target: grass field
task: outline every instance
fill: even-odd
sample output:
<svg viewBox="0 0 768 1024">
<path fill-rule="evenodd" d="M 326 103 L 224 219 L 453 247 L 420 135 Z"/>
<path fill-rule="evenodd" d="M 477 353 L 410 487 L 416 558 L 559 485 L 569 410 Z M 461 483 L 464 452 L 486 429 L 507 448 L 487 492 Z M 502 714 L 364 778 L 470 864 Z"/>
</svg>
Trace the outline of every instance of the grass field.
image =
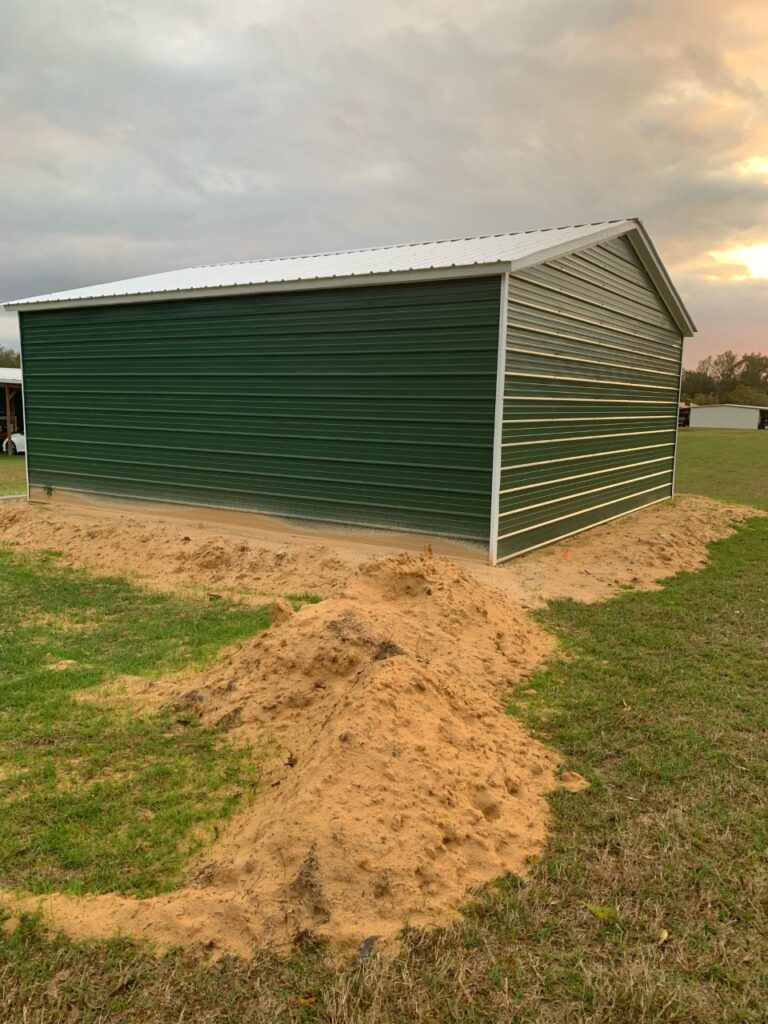
<svg viewBox="0 0 768 1024">
<path fill-rule="evenodd" d="M 565 654 L 530 681 L 527 697 L 509 695 L 510 708 L 592 782 L 588 792 L 553 796 L 554 826 L 547 854 L 524 885 L 512 878 L 479 892 L 458 927 L 428 933 L 408 932 L 396 957 L 334 963 L 321 947 L 306 946 L 286 961 L 264 954 L 247 963 L 228 959 L 212 964 L 180 950 L 157 959 L 125 941 L 80 944 L 47 935 L 40 921 L 29 917 L 16 932 L 0 935 L 0 1020 L 4 1022 L 114 1022 L 224 1024 L 285 1021 L 330 1024 L 491 1024 L 587 1024 L 763 1024 L 768 1017 L 765 964 L 768 960 L 765 896 L 768 886 L 766 790 L 768 706 L 766 702 L 768 518 L 750 520 L 735 537 L 713 545 L 711 563 L 703 572 L 679 575 L 656 593 L 627 593 L 597 606 L 558 601 L 541 614 L 543 622 L 560 637 Z M 763 485 L 750 437 L 729 447 L 731 463 L 743 468 L 728 480 L 725 498 L 764 503 Z M 709 468 L 718 456 L 692 433 L 681 442 L 680 488 L 717 494 Z M 186 650 L 180 625 L 173 648 L 160 656 L 168 666 L 210 655 L 227 621 L 230 638 L 241 628 L 235 612 L 207 611 L 209 642 Z M 211 736 L 195 738 L 213 758 L 226 800 L 226 763 Z M 95 676 L 110 669 L 112 657 L 76 648 Z M 46 655 L 27 642 L 16 659 L 34 656 L 33 670 L 47 682 Z M 49 871 L 23 849 L 19 880 Z M 187 605 L 187 643 L 197 634 L 192 607 Z M 50 652 L 56 658 L 74 657 L 70 640 Z M 131 626 L 125 619 L 114 627 L 115 643 Z M 33 631 L 51 627 L 38 613 Z M 45 614 L 62 607 L 51 594 Z M 79 614 L 85 615 L 93 599 L 82 597 Z M 27 599 L 38 609 L 38 587 Z M 125 599 L 125 607 L 141 599 L 139 592 Z M 59 864 L 57 885 L 67 881 Z M 158 873 L 149 888 L 164 884 Z"/>
<path fill-rule="evenodd" d="M 676 484 L 678 492 L 702 494 L 722 500 L 748 504 L 768 509 L 768 431 L 705 429 L 681 430 L 679 434 L 679 452 Z"/>
<path fill-rule="evenodd" d="M 258 759 L 222 741 L 216 733 L 201 728 L 192 714 L 167 710 L 151 716 L 120 712 L 72 697 L 118 675 L 156 676 L 208 661 L 223 647 L 269 625 L 266 609 L 238 609 L 225 602 L 208 603 L 140 590 L 121 579 L 97 578 L 57 566 L 55 554 L 33 558 L 0 548 L 0 673 L 0 883 L 36 893 L 58 889 L 148 895 L 176 886 L 188 857 L 209 836 L 213 822 L 231 813 L 255 789 Z"/>
<path fill-rule="evenodd" d="M 25 472 L 26 460 L 24 456 L 9 456 L 5 453 L 0 452 L 0 496 L 26 493 L 26 477 Z"/>
</svg>

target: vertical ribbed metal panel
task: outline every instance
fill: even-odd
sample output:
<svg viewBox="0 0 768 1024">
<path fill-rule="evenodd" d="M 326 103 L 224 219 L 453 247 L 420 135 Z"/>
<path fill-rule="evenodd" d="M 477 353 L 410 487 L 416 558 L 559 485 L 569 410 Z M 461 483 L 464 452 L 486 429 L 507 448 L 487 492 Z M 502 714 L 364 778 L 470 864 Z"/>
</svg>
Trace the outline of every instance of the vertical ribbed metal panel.
<svg viewBox="0 0 768 1024">
<path fill-rule="evenodd" d="M 499 276 L 440 282 L 293 292 L 29 312 L 21 317 L 32 488 L 164 501 L 244 509 L 315 520 L 413 530 L 488 542 L 499 312 Z"/>
<path fill-rule="evenodd" d="M 506 363 L 499 503 L 498 560 L 506 559 L 672 495 L 682 341 L 680 332 L 627 239 L 621 237 L 512 275 L 509 282 Z"/>
</svg>

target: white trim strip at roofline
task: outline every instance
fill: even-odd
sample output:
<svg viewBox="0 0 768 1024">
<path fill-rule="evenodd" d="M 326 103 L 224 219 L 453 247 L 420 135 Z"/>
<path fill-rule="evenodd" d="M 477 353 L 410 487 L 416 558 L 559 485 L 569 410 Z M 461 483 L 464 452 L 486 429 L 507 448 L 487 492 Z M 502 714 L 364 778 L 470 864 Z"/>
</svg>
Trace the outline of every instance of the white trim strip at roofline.
<svg viewBox="0 0 768 1024">
<path fill-rule="evenodd" d="M 499 559 L 497 565 L 543 547 L 552 545 L 560 541 L 587 531 L 599 526 L 631 514 L 659 503 L 670 500 L 670 497 L 663 497 L 649 502 L 641 506 L 608 517 L 590 525 L 566 532 L 554 538 L 538 543 L 520 551 L 514 552 Z"/>
<path fill-rule="evenodd" d="M 139 303 L 196 297 L 207 297 L 277 291 L 345 287 L 388 282 L 411 281 L 523 271 L 529 267 L 556 260 L 559 256 L 575 254 L 603 242 L 626 235 L 682 333 L 688 337 L 695 333 L 695 327 L 640 220 L 636 218 L 626 218 L 608 222 L 601 228 L 591 225 L 572 225 L 571 229 L 592 228 L 579 237 L 549 245 L 545 243 L 524 255 L 504 260 L 492 260 L 462 265 L 445 263 L 422 268 L 346 275 L 286 280 L 264 283 L 185 288 L 175 290 L 134 292 L 130 293 L 62 298 L 35 296 L 31 300 L 10 300 L 3 305 L 8 310 L 39 310 L 49 308 L 74 308 L 81 306 Z M 478 238 L 452 241 L 482 241 Z M 107 288 L 111 283 L 105 283 L 97 287 Z M 343 254 L 324 253 L 325 257 Z M 161 275 L 145 275 L 151 279 Z M 378 249 L 401 248 L 385 246 Z M 273 261 L 251 261 L 255 263 Z M 72 294 L 66 292 L 53 295 Z"/>
<path fill-rule="evenodd" d="M 384 272 L 333 277 L 283 281 L 266 283 L 207 287 L 172 291 L 131 293 L 76 299 L 35 302 L 10 302 L 3 305 L 6 310 L 20 312 L 64 308 L 74 308 L 101 305 L 119 305 L 198 298 L 238 296 L 273 292 L 314 290 L 412 282 L 426 282 L 459 278 L 492 276 L 508 272 L 511 265 L 509 261 L 438 268 Z"/>
<path fill-rule="evenodd" d="M 634 219 L 627 219 L 612 223 L 608 223 L 605 228 L 591 233 L 576 241 L 562 242 L 546 248 L 540 248 L 536 252 L 513 261 L 510 272 L 515 273 L 526 269 L 531 266 L 551 261 L 562 255 L 574 253 L 593 246 L 600 242 L 609 240 L 629 233 L 634 230 L 639 222 Z"/>
<path fill-rule="evenodd" d="M 680 329 L 683 337 L 692 337 L 696 332 L 696 327 L 663 264 L 641 220 L 636 219 L 636 230 L 627 232 L 628 239 L 660 294 L 667 308 Z"/>
</svg>

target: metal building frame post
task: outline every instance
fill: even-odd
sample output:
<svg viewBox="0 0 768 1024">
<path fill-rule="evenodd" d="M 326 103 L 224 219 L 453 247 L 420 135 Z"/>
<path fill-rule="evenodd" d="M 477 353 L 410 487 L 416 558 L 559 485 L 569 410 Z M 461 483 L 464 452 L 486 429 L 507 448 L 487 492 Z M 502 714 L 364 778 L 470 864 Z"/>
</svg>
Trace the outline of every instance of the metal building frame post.
<svg viewBox="0 0 768 1024">
<path fill-rule="evenodd" d="M 24 361 L 23 352 L 22 321 L 22 315 L 17 313 L 17 320 L 19 335 L 19 345 L 21 378 L 22 376 L 21 387 L 22 415 L 24 423 L 25 449 L 25 463 L 26 495 L 28 502 L 30 499 L 29 458 L 29 437 L 27 416 L 25 400 L 24 373 L 23 365 Z"/>
<path fill-rule="evenodd" d="M 489 541 L 489 561 L 492 566 L 496 566 L 498 559 L 498 540 L 501 470 L 503 426 L 506 358 L 509 273 L 503 273 L 500 279 L 500 303 L 496 382 L 495 411 L 493 445 L 493 463 L 491 489 L 491 505 Z"/>
<path fill-rule="evenodd" d="M 671 497 L 675 497 L 675 492 L 677 461 L 680 425 L 679 425 L 681 392 L 682 388 L 683 364 L 685 337 L 681 335 L 681 349 L 679 369 L 679 382 L 676 414 L 675 445 L 673 455 L 672 480 Z"/>
</svg>

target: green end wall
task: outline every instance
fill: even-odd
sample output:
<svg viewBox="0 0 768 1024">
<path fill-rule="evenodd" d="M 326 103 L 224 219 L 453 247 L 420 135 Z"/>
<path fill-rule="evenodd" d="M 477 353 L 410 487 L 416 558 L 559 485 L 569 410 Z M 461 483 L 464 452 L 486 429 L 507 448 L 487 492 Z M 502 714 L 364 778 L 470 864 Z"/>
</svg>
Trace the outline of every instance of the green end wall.
<svg viewBox="0 0 768 1024">
<path fill-rule="evenodd" d="M 439 282 L 276 293 L 36 311 L 21 314 L 30 487 L 64 498 L 72 492 L 120 498 L 233 508 L 312 520 L 402 529 L 489 543 L 495 396 L 500 310 L 499 275 Z"/>
<path fill-rule="evenodd" d="M 497 554 L 499 561 L 671 496 L 673 489 L 682 342 L 681 334 L 626 236 L 618 238 L 509 276 Z"/>
</svg>

